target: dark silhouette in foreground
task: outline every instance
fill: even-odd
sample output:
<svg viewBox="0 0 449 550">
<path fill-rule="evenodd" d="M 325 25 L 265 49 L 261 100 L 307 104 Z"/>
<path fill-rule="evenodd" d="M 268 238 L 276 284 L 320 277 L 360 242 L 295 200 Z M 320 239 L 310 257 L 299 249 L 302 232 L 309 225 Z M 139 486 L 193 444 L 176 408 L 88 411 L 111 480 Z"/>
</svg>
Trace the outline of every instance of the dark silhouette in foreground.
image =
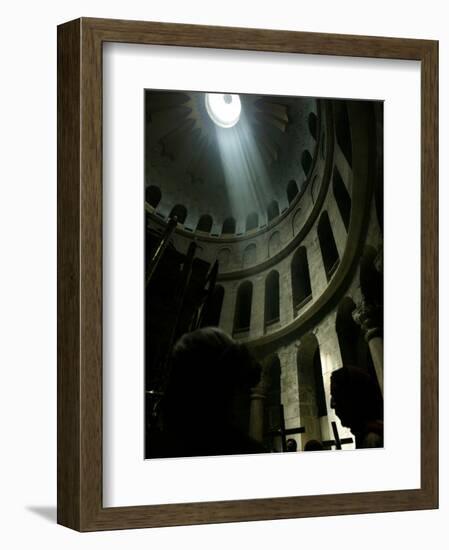
<svg viewBox="0 0 449 550">
<path fill-rule="evenodd" d="M 307 441 L 307 442 L 304 447 L 304 451 L 316 451 L 325 450 L 323 445 L 320 441 L 314 439 Z"/>
<path fill-rule="evenodd" d="M 342 426 L 349 428 L 355 437 L 356 443 L 356 448 L 362 448 L 383 447 L 383 400 L 376 381 L 363 370 L 353 366 L 345 366 L 331 373 L 331 405 L 341 422 Z"/>
<path fill-rule="evenodd" d="M 254 453 L 267 452 L 264 446 L 248 436 L 250 396 L 250 389 L 256 385 L 260 378 L 260 367 L 255 361 L 245 346 L 235 341 L 220 329 L 208 327 L 183 335 L 174 346 L 169 381 L 162 404 L 162 429 L 154 445 L 153 457 L 183 457 Z"/>
</svg>

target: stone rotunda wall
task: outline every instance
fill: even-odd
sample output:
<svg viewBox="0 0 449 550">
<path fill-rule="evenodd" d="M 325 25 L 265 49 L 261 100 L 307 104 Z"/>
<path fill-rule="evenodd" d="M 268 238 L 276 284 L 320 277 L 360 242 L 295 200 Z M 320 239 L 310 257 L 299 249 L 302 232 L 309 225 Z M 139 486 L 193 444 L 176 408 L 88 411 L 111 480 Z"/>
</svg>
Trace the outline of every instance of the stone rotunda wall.
<svg viewBox="0 0 449 550">
<path fill-rule="evenodd" d="M 193 239 L 197 245 L 197 256 L 211 264 L 217 261 L 219 266 L 217 282 L 223 294 L 219 326 L 235 338 L 247 343 L 264 367 L 262 381 L 253 392 L 250 431 L 254 438 L 266 441 L 267 411 L 277 400 L 283 404 L 286 428 L 305 427 L 306 433 L 293 436 L 301 449 L 309 439 L 333 440 L 331 422 L 335 420 L 341 439 L 352 434 L 342 427 L 330 404 L 330 375 L 343 365 L 343 356 L 350 357 L 353 349 L 376 373 L 382 388 L 382 341 L 380 316 L 376 316 L 377 330 L 368 335 L 365 310 L 381 307 L 381 298 L 377 299 L 379 288 L 373 281 L 382 271 L 382 231 L 374 198 L 376 187 L 383 185 L 376 160 L 379 141 L 375 134 L 376 118 L 381 116 L 379 108 L 360 101 L 319 101 L 316 113 L 314 156 L 302 186 L 289 202 L 286 189 L 284 202 L 278 198 L 279 213 L 269 221 L 239 235 L 218 234 L 219 228 L 215 223 L 209 231 L 191 231 L 183 224 L 179 224 L 173 238 L 173 245 L 184 254 Z M 165 222 L 157 207 L 147 202 L 146 206 L 152 227 L 161 229 Z M 272 444 L 280 451 L 280 442 L 275 438 Z M 241 326 L 241 321 L 248 319 L 247 326 Z"/>
</svg>

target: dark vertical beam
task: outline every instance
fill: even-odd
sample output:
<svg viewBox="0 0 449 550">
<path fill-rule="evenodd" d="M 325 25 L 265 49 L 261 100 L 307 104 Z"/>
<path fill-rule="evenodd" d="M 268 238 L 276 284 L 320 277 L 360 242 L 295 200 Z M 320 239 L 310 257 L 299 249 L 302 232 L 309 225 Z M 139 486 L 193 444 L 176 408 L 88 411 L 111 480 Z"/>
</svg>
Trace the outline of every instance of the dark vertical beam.
<svg viewBox="0 0 449 550">
<path fill-rule="evenodd" d="M 57 372 L 58 399 L 57 412 L 57 497 L 58 501 L 57 514 L 58 523 L 76 529 L 80 528 L 80 327 L 80 113 L 80 60 L 81 54 L 80 31 L 80 23 L 78 19 L 60 26 L 57 34 L 58 50 L 57 62 L 58 70 L 57 99 L 57 142 L 58 152 L 57 175 L 58 184 L 57 199 L 57 263 L 58 267 L 57 354 L 58 367 Z"/>
<path fill-rule="evenodd" d="M 438 105 L 439 101 L 438 84 L 438 42 L 433 41 L 428 43 L 424 51 L 421 66 L 421 249 L 422 253 L 421 292 L 421 467 L 421 488 L 428 499 L 429 507 L 438 508 L 438 478 L 439 449 L 438 440 L 438 302 Z"/>
</svg>

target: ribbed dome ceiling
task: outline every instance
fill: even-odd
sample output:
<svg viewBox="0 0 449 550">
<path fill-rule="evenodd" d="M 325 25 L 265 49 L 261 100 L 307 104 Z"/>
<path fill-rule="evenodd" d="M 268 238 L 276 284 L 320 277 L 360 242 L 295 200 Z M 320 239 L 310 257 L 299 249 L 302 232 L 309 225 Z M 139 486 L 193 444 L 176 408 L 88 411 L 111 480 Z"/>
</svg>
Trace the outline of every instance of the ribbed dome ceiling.
<svg viewBox="0 0 449 550">
<path fill-rule="evenodd" d="M 272 216 L 288 207 L 287 186 L 293 179 L 300 190 L 306 179 L 306 173 L 314 154 L 318 126 L 316 100 L 308 98 L 295 98 L 279 96 L 240 95 L 241 113 L 239 121 L 231 128 L 221 128 L 212 121 L 205 107 L 205 92 L 171 92 L 146 90 L 145 99 L 146 130 L 145 135 L 145 165 L 146 187 L 159 188 L 161 197 L 157 202 L 157 212 L 164 217 L 168 216 L 175 205 L 183 205 L 187 212 L 185 226 L 195 231 L 200 218 L 206 215 L 212 217 L 211 233 L 220 234 L 223 222 L 231 217 L 237 221 L 237 232 L 245 230 L 248 216 L 258 215 L 257 227 L 265 225 L 270 217 L 269 210 L 271 204 Z"/>
</svg>

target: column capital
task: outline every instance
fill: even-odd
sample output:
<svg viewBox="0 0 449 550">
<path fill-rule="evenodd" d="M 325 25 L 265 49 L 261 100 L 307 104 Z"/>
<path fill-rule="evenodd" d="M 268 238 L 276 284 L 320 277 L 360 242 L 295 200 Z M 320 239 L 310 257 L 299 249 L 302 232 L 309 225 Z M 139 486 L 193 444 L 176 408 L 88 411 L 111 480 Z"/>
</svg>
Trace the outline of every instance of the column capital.
<svg viewBox="0 0 449 550">
<path fill-rule="evenodd" d="M 368 343 L 373 338 L 378 337 L 382 337 L 383 331 L 383 326 L 382 307 L 379 305 L 367 302 L 366 300 L 363 300 L 354 310 L 352 314 L 354 320 L 361 328 L 364 334 L 365 339 Z"/>
<path fill-rule="evenodd" d="M 254 400 L 265 400 L 267 396 L 266 393 L 266 388 L 258 385 L 257 386 L 251 389 L 250 396 L 251 401 Z"/>
</svg>

